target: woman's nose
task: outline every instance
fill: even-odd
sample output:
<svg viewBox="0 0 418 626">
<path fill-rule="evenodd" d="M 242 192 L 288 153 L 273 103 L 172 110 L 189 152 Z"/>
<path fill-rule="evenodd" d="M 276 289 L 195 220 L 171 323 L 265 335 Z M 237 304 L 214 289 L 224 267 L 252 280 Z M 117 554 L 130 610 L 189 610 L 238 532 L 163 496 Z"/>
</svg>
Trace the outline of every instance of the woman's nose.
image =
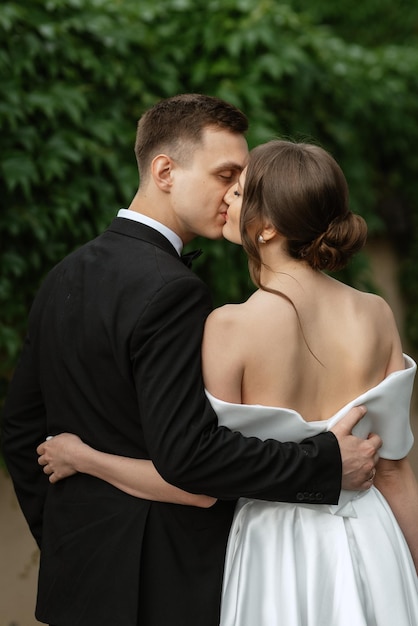
<svg viewBox="0 0 418 626">
<path fill-rule="evenodd" d="M 235 189 L 235 185 L 233 185 L 227 190 L 224 196 L 224 202 L 229 205 L 231 204 L 231 199 L 233 192 L 234 187 Z"/>
</svg>

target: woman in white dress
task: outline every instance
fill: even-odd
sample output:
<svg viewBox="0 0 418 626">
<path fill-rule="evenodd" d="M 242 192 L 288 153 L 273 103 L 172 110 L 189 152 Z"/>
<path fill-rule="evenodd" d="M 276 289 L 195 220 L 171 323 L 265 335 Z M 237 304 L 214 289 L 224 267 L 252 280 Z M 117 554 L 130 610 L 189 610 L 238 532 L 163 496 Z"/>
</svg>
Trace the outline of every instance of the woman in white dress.
<svg viewBox="0 0 418 626">
<path fill-rule="evenodd" d="M 322 272 L 342 268 L 366 240 L 365 221 L 349 211 L 347 182 L 340 168 L 329 154 L 317 146 L 276 140 L 255 148 L 239 181 L 225 196 L 229 208 L 223 236 L 233 242 L 242 243 L 248 255 L 251 276 L 258 289 L 244 304 L 223 306 L 208 316 L 202 354 L 206 391 L 221 423 L 246 435 L 296 441 L 331 428 L 353 405 L 366 404 L 368 411 L 356 434 L 378 433 L 383 441 L 373 487 L 366 492 L 342 492 L 338 506 L 290 504 L 241 499 L 237 506 L 226 555 L 220 626 L 416 626 L 418 622 L 418 488 L 407 458 L 413 439 L 409 423 L 409 406 L 416 366 L 409 357 L 404 356 L 392 312 L 382 298 L 353 289 Z M 92 450 L 75 436 L 63 434 L 37 448 L 52 483 L 77 471 L 93 474 L 136 496 L 208 507 L 215 501 L 207 496 L 193 496 L 163 482 L 150 462 L 116 457 Z"/>
</svg>

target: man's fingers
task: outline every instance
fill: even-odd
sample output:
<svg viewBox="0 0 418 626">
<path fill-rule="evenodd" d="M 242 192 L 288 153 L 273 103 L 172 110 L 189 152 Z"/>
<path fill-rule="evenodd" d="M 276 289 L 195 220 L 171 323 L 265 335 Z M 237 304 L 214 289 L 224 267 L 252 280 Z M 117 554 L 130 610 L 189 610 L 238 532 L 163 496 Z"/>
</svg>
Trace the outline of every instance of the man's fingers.
<svg viewBox="0 0 418 626">
<path fill-rule="evenodd" d="M 350 434 L 353 429 L 357 424 L 364 416 L 366 414 L 367 410 L 365 406 L 359 405 L 361 406 L 353 407 L 332 429 L 333 433 L 338 430 L 341 435 L 346 435 Z"/>
<path fill-rule="evenodd" d="M 368 441 L 371 441 L 374 446 L 379 449 L 382 445 L 382 441 L 380 437 L 376 434 L 374 433 L 370 433 L 368 436 Z"/>
<path fill-rule="evenodd" d="M 377 452 L 382 446 L 382 440 L 378 435 L 374 433 L 370 433 L 368 436 L 367 440 L 373 445 L 376 451 Z"/>
</svg>

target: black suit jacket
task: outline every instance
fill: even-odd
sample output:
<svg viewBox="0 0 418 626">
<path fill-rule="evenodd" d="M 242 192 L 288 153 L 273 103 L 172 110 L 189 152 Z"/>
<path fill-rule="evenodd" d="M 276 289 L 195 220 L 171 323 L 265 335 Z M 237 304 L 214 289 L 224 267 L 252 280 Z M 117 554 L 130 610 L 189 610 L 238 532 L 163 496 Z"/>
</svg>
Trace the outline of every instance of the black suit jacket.
<svg viewBox="0 0 418 626">
<path fill-rule="evenodd" d="M 236 497 L 243 496 L 272 500 L 336 503 L 341 483 L 341 461 L 338 445 L 333 434 L 322 434 L 299 445 L 247 438 L 217 425 L 216 416 L 205 396 L 201 377 L 200 350 L 204 321 L 212 306 L 206 286 L 182 263 L 173 247 L 162 235 L 147 226 L 117 217 L 106 232 L 68 256 L 48 274 L 31 309 L 27 340 L 8 395 L 2 426 L 3 450 L 23 512 L 41 549 L 37 619 L 62 626 L 217 626 L 224 554 Z M 99 450 L 139 458 L 151 458 L 165 479 L 187 490 L 217 496 L 221 500 L 210 510 L 157 503 L 134 498 L 95 478 L 80 474 L 51 486 L 37 464 L 36 446 L 49 434 L 71 431 Z"/>
</svg>

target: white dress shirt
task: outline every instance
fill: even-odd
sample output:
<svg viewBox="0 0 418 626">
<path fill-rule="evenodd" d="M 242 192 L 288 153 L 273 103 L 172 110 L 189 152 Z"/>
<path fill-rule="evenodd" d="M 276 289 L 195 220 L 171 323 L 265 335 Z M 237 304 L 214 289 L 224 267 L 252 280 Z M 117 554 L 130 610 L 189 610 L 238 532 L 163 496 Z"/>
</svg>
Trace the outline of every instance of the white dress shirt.
<svg viewBox="0 0 418 626">
<path fill-rule="evenodd" d="M 128 219 L 142 223 L 156 230 L 169 240 L 178 253 L 180 256 L 183 248 L 183 243 L 180 237 L 176 233 L 160 222 L 142 214 L 128 209 L 120 209 L 118 212 L 117 217 Z"/>
</svg>

